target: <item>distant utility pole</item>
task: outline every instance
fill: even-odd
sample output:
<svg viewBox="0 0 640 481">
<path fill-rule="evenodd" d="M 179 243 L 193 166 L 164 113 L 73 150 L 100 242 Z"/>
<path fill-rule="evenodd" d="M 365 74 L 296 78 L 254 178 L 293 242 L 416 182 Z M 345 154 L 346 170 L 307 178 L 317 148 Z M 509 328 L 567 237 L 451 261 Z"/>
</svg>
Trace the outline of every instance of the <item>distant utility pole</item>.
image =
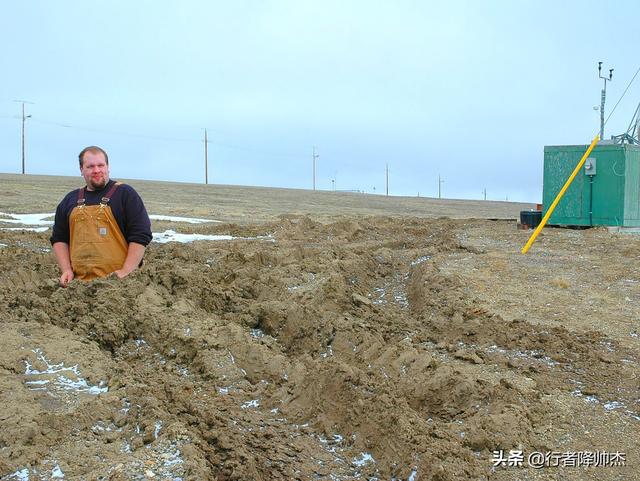
<svg viewBox="0 0 640 481">
<path fill-rule="evenodd" d="M 389 173 L 388 162 L 386 165 L 386 196 L 389 196 Z"/>
<path fill-rule="evenodd" d="M 483 190 L 483 197 L 486 202 L 487 196 L 486 198 L 487 192 L 485 187 Z"/>
<path fill-rule="evenodd" d="M 604 121 L 605 123 L 604 115 L 604 111 L 606 96 L 606 91 L 607 81 L 612 81 L 612 73 L 614 69 L 609 69 L 609 77 L 603 76 L 601 74 L 601 66 L 603 62 L 598 62 L 598 66 L 599 78 L 604 80 L 604 86 L 601 92 L 600 120 L 600 139 L 603 140 L 604 136 Z"/>
<path fill-rule="evenodd" d="M 312 165 L 313 165 L 312 171 L 313 183 L 313 189 L 315 192 L 316 188 L 316 161 L 319 156 L 320 155 L 316 154 L 316 150 L 315 146 L 313 146 L 313 150 L 312 157 L 313 161 Z"/>
<path fill-rule="evenodd" d="M 35 103 L 23 100 L 14 100 L 14 102 L 22 103 L 22 130 L 21 134 L 22 156 L 22 174 L 25 175 L 25 123 L 26 119 L 32 117 L 31 115 L 25 116 L 25 104 L 33 104 Z"/>
<path fill-rule="evenodd" d="M 205 164 L 205 184 L 208 184 L 208 145 L 207 130 L 205 127 L 204 132 L 204 144 Z"/>
<path fill-rule="evenodd" d="M 438 177 L 438 197 L 440 200 L 441 196 L 441 186 L 444 182 L 443 178 L 442 180 L 440 174 Z"/>
</svg>

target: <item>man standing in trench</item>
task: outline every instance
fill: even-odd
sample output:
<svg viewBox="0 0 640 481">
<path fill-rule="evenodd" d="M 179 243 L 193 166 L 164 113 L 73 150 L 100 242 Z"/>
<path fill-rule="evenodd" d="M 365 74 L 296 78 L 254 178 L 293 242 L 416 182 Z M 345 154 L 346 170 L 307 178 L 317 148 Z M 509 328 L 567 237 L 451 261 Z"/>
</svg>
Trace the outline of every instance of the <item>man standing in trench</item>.
<svg viewBox="0 0 640 481">
<path fill-rule="evenodd" d="M 61 271 L 60 284 L 64 287 L 75 278 L 88 281 L 98 277 L 103 277 L 114 274 L 119 278 L 127 276 L 141 264 L 145 249 L 152 238 L 149 218 L 141 198 L 132 187 L 109 179 L 109 163 L 107 153 L 99 147 L 91 146 L 82 150 L 79 155 L 80 170 L 86 184 L 83 188 L 69 192 L 57 207 L 52 235 L 50 239 L 57 262 Z"/>
</svg>

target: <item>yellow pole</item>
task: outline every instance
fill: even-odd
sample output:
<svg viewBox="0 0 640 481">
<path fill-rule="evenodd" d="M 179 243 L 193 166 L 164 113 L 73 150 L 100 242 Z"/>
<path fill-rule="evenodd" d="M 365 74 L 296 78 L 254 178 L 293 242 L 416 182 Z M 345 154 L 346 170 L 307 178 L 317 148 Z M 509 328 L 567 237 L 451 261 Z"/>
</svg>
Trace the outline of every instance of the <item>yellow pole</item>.
<svg viewBox="0 0 640 481">
<path fill-rule="evenodd" d="M 534 243 L 537 237 L 544 227 L 561 199 L 590 154 L 600 139 L 599 135 L 596 135 L 587 150 L 574 170 L 548 209 L 547 212 L 536 229 L 531 236 L 526 244 L 521 250 L 523 254 L 527 253 L 532 244 Z"/>
</svg>

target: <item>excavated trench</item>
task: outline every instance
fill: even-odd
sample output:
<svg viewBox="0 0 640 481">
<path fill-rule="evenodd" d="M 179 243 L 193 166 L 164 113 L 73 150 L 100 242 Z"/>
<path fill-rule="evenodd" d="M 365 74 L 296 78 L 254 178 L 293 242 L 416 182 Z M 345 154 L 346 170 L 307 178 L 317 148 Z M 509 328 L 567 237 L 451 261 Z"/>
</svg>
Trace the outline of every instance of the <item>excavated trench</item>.
<svg viewBox="0 0 640 481">
<path fill-rule="evenodd" d="M 550 396 L 558 391 L 586 397 L 637 418 L 636 387 L 617 359 L 636 365 L 634 355 L 594 331 L 577 335 L 561 327 L 536 326 L 523 319 L 505 319 L 479 306 L 462 278 L 444 274 L 439 266 L 450 254 L 466 250 L 470 256 L 483 256 L 483 252 L 464 247 L 457 238 L 460 223 L 454 221 L 380 218 L 340 219 L 323 225 L 307 217 L 283 216 L 279 221 L 263 225 L 199 227 L 201 233 L 215 234 L 226 230 L 243 239 L 185 244 L 151 244 L 143 269 L 122 281 L 110 278 L 58 288 L 56 268 L 47 247 L 46 233 L 10 233 L 0 249 L 1 322 L 0 385 L 0 479 L 219 480 L 327 479 L 468 480 L 493 479 L 492 450 L 500 449 L 551 450 L 544 433 L 555 420 Z"/>
</svg>

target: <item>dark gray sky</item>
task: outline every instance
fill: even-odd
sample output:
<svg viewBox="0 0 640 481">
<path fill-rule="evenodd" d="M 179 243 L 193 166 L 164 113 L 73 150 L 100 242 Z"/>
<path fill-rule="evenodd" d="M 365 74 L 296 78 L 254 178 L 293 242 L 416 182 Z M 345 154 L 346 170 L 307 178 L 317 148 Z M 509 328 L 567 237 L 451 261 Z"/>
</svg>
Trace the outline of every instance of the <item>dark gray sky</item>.
<svg viewBox="0 0 640 481">
<path fill-rule="evenodd" d="M 0 21 L 0 51 L 3 69 L 0 79 L 0 171 L 19 173 L 21 168 L 21 106 L 15 99 L 27 100 L 27 167 L 27 173 L 77 175 L 77 154 L 85 145 L 98 144 L 110 152 L 112 177 L 200 182 L 204 180 L 203 129 L 209 133 L 209 181 L 213 183 L 309 188 L 312 184 L 312 146 L 318 151 L 317 188 L 349 190 L 384 193 L 386 164 L 390 167 L 390 194 L 437 196 L 439 174 L 444 197 L 480 199 L 486 187 L 488 199 L 541 202 L 543 145 L 588 144 L 599 129 L 600 89 L 596 62 L 615 69 L 613 82 L 608 85 L 607 111 L 613 107 L 638 68 L 640 3 L 629 1 L 548 1 L 303 1 L 145 1 L 29 0 L 5 3 Z M 624 132 L 640 99 L 640 78 L 632 86 L 607 125 L 605 137 Z"/>
</svg>

